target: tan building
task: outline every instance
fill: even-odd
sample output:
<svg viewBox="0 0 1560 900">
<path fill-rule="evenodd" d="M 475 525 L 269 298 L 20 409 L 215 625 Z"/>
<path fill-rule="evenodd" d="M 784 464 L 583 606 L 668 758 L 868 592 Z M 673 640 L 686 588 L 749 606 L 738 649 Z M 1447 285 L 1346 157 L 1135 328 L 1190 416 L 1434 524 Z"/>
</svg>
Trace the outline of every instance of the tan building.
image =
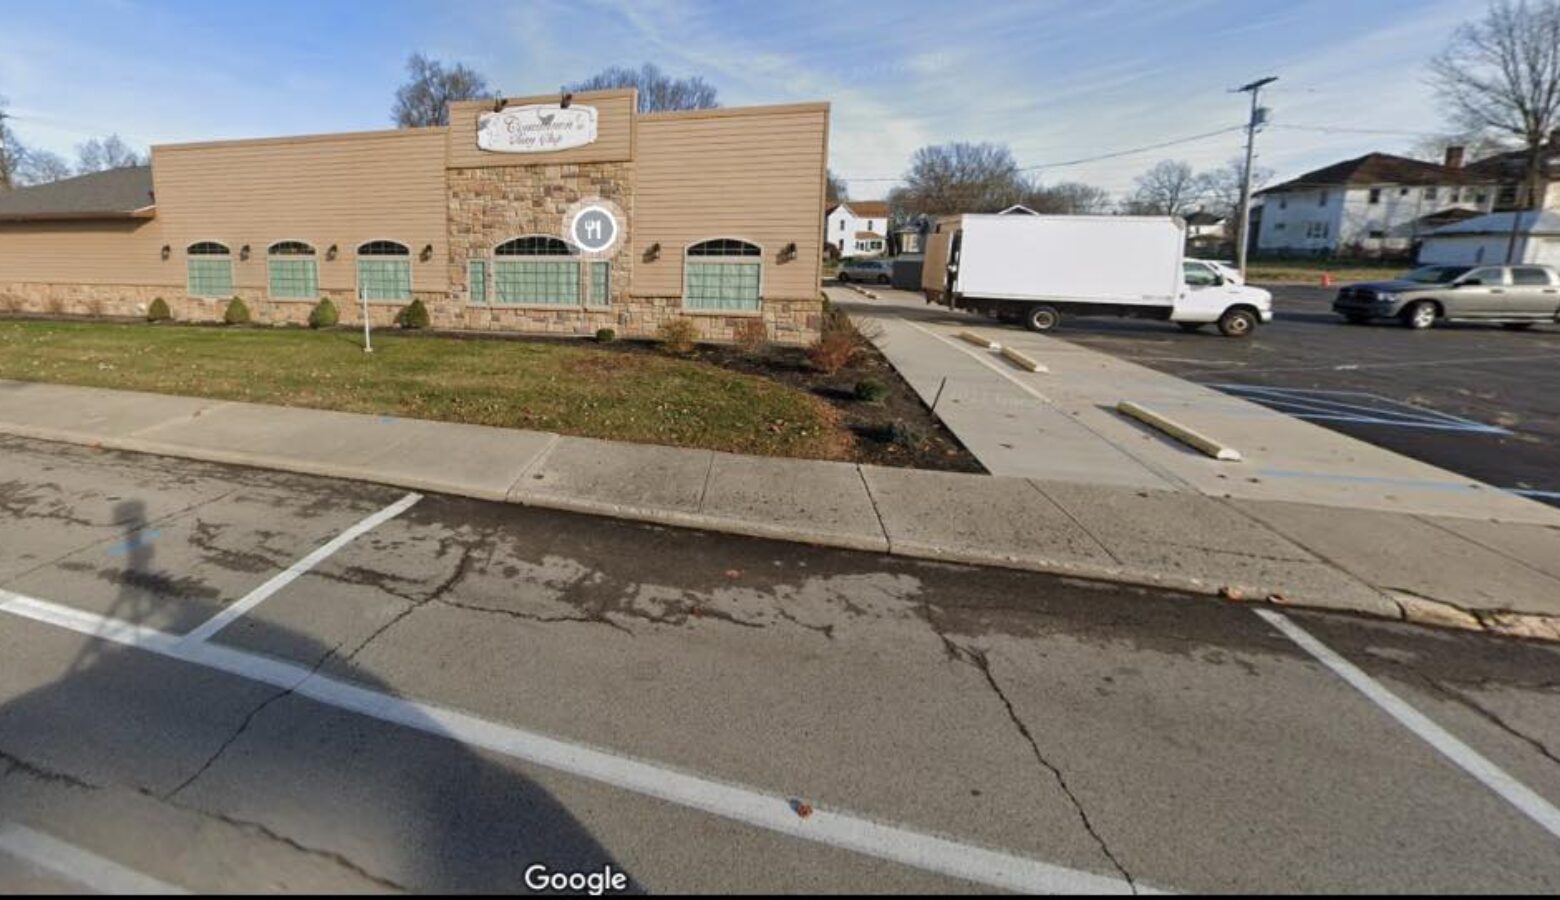
<svg viewBox="0 0 1560 900">
<path fill-rule="evenodd" d="M 424 300 L 436 327 L 584 335 L 608 326 L 624 336 L 651 336 L 666 319 L 688 317 L 705 339 L 727 340 L 745 323 L 761 318 L 776 342 L 805 343 L 818 333 L 828 111 L 827 103 L 638 114 L 634 90 L 455 103 L 448 127 L 154 146 L 150 168 L 118 170 L 0 194 L 0 309 L 138 316 L 154 298 L 164 297 L 179 320 L 216 321 L 232 296 L 243 298 L 258 322 L 303 323 L 319 298 L 332 298 L 345 322 L 358 322 L 363 297 L 376 324 L 387 324 L 413 298 Z"/>
</svg>

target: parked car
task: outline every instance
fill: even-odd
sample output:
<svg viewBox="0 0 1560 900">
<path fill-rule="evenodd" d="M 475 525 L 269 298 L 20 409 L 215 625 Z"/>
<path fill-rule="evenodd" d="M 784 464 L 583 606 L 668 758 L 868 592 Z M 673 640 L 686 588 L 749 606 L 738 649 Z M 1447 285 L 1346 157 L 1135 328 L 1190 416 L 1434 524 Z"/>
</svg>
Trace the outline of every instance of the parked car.
<svg viewBox="0 0 1560 900">
<path fill-rule="evenodd" d="M 1352 284 L 1341 288 L 1332 308 L 1348 322 L 1359 324 L 1375 319 L 1396 319 L 1409 328 L 1425 329 L 1442 320 L 1498 323 L 1513 329 L 1526 329 L 1536 323 L 1560 321 L 1560 275 L 1554 268 L 1542 265 L 1488 266 L 1435 265 L 1418 268 L 1395 280 Z"/>
<path fill-rule="evenodd" d="M 1172 321 L 1189 332 L 1214 323 L 1226 337 L 1248 338 L 1261 324 L 1273 320 L 1271 293 L 1244 285 L 1216 262 L 1184 258 L 1185 223 L 1171 217 L 1010 215 L 966 215 L 941 219 L 928 239 L 922 286 L 928 301 L 989 316 L 1040 332 L 1051 331 L 1067 316 L 1118 316 Z"/>
<path fill-rule="evenodd" d="M 892 277 L 892 264 L 886 260 L 852 259 L 845 262 L 842 266 L 837 277 L 840 283 L 856 282 L 884 284 L 890 284 Z"/>
</svg>

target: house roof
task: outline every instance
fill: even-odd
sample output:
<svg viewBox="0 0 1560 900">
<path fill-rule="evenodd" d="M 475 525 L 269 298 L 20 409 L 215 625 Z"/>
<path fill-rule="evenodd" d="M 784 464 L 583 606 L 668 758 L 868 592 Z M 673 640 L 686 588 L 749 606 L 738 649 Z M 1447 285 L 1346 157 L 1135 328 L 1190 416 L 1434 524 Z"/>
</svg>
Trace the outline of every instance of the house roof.
<svg viewBox="0 0 1560 900">
<path fill-rule="evenodd" d="M 1542 235 L 1560 235 L 1560 213 L 1550 210 L 1498 213 L 1482 215 L 1439 228 L 1426 237 L 1483 235 L 1494 234 L 1510 234 L 1513 227 L 1513 216 L 1520 216 L 1516 229 L 1519 234 Z"/>
<path fill-rule="evenodd" d="M 884 201 L 855 201 L 847 200 L 835 204 L 829 208 L 826 214 L 831 214 L 840 207 L 847 207 L 851 213 L 860 218 L 887 218 L 889 214 L 888 202 Z"/>
<path fill-rule="evenodd" d="M 1202 210 L 1198 210 L 1184 216 L 1183 219 L 1189 225 L 1214 225 L 1224 221 L 1225 217 Z"/>
<path fill-rule="evenodd" d="M 1014 204 L 1000 211 L 998 215 L 1040 215 L 1036 211 L 1022 204 Z"/>
<path fill-rule="evenodd" d="M 1528 150 L 1523 149 L 1493 155 L 1468 164 L 1465 171 L 1488 180 L 1508 180 L 1521 178 L 1525 172 L 1528 164 Z M 1560 165 L 1560 147 L 1552 142 L 1540 149 L 1540 165 L 1551 171 Z"/>
<path fill-rule="evenodd" d="M 1302 174 L 1298 178 L 1261 190 L 1258 194 L 1262 195 L 1307 190 L 1324 187 L 1373 184 L 1426 185 L 1459 184 L 1480 181 L 1479 174 L 1471 171 L 1471 167 L 1451 168 L 1438 164 L 1382 153 L 1371 153 Z"/>
<path fill-rule="evenodd" d="M 154 206 L 152 172 L 149 165 L 103 171 L 0 193 L 0 221 L 134 218 L 151 218 Z"/>
</svg>

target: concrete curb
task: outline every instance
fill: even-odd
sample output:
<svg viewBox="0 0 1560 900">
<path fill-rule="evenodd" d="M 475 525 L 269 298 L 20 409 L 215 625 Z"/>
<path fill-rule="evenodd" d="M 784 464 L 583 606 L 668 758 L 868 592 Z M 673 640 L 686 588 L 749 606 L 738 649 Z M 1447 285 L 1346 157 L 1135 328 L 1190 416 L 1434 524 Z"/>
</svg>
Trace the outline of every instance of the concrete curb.
<svg viewBox="0 0 1560 900">
<path fill-rule="evenodd" d="M 846 550 L 879 553 L 902 558 L 1003 568 L 1155 589 L 1173 590 L 1242 603 L 1265 604 L 1412 623 L 1417 625 L 1475 631 L 1507 637 L 1560 643 L 1560 617 L 1492 610 L 1469 610 L 1444 602 L 1414 598 L 1366 586 L 1391 601 L 1397 616 L 1289 599 L 1282 595 L 1248 596 L 1243 586 L 1214 583 L 1201 578 L 1113 565 L 1095 565 L 1036 556 L 947 548 L 920 541 L 893 541 L 887 535 L 872 537 L 662 508 L 618 504 L 526 490 L 523 473 L 507 490 L 489 490 L 466 483 L 393 473 L 371 472 L 364 468 L 159 442 L 127 437 L 104 437 L 67 430 L 0 423 L 0 434 L 37 440 L 354 481 L 522 506 L 609 517 L 657 525 L 688 528 Z"/>
<path fill-rule="evenodd" d="M 1239 451 L 1204 435 L 1161 414 L 1130 401 L 1121 401 L 1117 406 L 1117 412 L 1144 423 L 1209 456 L 1221 461 L 1241 461 L 1242 457 Z"/>
</svg>

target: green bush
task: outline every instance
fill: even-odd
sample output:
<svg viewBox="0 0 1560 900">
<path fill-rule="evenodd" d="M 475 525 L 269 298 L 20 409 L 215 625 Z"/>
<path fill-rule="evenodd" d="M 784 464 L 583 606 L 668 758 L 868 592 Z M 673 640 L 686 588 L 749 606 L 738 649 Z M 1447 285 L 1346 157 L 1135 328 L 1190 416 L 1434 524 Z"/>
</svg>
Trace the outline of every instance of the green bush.
<svg viewBox="0 0 1560 900">
<path fill-rule="evenodd" d="M 411 303 L 400 311 L 396 317 L 396 324 L 405 329 L 425 329 L 431 326 L 431 317 L 422 301 L 414 299 Z"/>
<path fill-rule="evenodd" d="M 170 308 L 163 298 L 157 297 L 152 301 L 147 310 L 146 317 L 148 322 L 159 322 L 172 320 L 172 316 Z"/>
<path fill-rule="evenodd" d="M 885 385 L 879 381 L 870 378 L 858 381 L 854 388 L 854 394 L 857 400 L 869 403 L 878 403 L 886 396 L 887 390 Z"/>
<path fill-rule="evenodd" d="M 250 312 L 246 304 L 239 298 L 235 296 L 229 303 L 224 312 L 223 318 L 224 324 L 231 325 L 248 324 L 251 320 Z"/>
<path fill-rule="evenodd" d="M 596 331 L 595 336 L 595 340 L 599 343 L 609 343 L 616 340 L 616 334 L 614 329 L 610 328 L 601 328 Z"/>
<path fill-rule="evenodd" d="M 887 442 L 907 450 L 913 450 L 917 448 L 926 440 L 927 436 L 920 427 L 912 423 L 901 420 L 896 420 L 885 429 L 884 436 Z"/>
<path fill-rule="evenodd" d="M 331 300 L 324 298 L 311 310 L 308 320 L 309 327 L 316 329 L 333 327 L 339 323 L 339 312 Z"/>
</svg>

